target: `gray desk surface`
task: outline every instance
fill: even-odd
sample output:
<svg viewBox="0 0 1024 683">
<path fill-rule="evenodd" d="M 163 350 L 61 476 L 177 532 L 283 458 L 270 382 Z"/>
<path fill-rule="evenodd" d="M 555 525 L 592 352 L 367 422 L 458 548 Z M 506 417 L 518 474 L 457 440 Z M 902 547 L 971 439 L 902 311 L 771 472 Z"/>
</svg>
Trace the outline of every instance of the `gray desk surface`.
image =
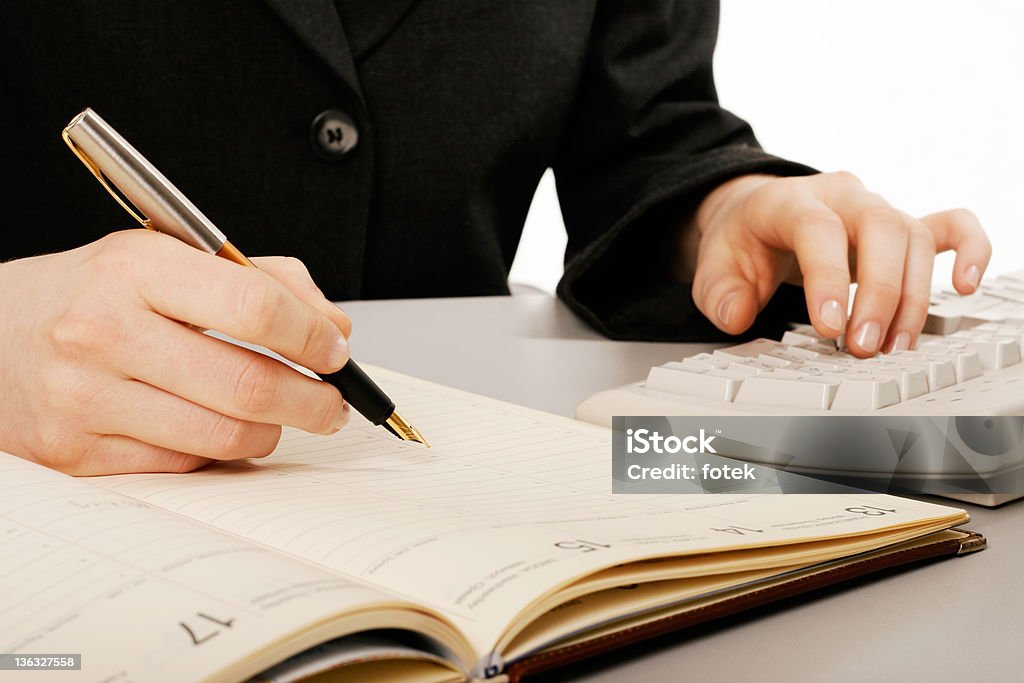
<svg viewBox="0 0 1024 683">
<path fill-rule="evenodd" d="M 676 635 L 609 654 L 594 662 L 571 667 L 557 675 L 560 680 L 583 681 L 649 680 L 758 681 L 1007 681 L 1024 680 L 1024 500 L 995 509 L 968 506 L 974 528 L 989 537 L 990 547 L 977 555 L 947 560 L 835 590 L 680 635 Z M 347 303 L 342 306 L 354 319 L 353 355 L 360 360 L 447 385 L 570 416 L 576 404 L 591 393 L 642 378 L 650 366 L 705 350 L 705 346 L 606 341 L 574 318 L 559 302 L 543 294 L 503 297 Z"/>
</svg>

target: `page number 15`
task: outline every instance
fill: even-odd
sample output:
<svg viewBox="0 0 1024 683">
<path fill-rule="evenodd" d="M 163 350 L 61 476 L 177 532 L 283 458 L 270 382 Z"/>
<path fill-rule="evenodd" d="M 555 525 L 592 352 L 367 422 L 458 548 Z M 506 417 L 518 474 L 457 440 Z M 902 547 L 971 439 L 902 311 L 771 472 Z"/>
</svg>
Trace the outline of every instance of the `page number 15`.
<svg viewBox="0 0 1024 683">
<path fill-rule="evenodd" d="M 606 549 L 612 547 L 609 545 L 577 539 L 572 541 L 563 541 L 554 543 L 555 547 L 565 550 L 569 550 L 583 552 L 591 552 L 596 551 L 602 548 Z"/>
</svg>

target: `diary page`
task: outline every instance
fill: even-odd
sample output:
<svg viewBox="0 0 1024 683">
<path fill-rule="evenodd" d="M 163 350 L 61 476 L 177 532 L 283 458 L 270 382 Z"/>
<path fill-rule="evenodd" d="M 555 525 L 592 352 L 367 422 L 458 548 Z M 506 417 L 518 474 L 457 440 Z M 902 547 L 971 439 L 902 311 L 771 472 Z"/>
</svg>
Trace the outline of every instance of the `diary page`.
<svg viewBox="0 0 1024 683">
<path fill-rule="evenodd" d="M 203 680 L 248 654 L 265 648 L 338 612 L 377 609 L 394 626 L 399 602 L 367 586 L 113 492 L 0 452 L 0 653 L 81 654 L 81 670 L 71 676 L 82 681 L 144 680 Z M 33 671 L 22 675 L 44 680 L 48 674 Z"/>
<path fill-rule="evenodd" d="M 967 516 L 952 508 L 878 495 L 611 495 L 611 430 L 535 411 L 375 369 L 372 374 L 431 442 L 431 448 L 406 444 L 354 415 L 352 424 L 330 438 L 287 430 L 278 450 L 266 459 L 220 464 L 189 475 L 129 475 L 104 478 L 101 485 L 447 610 L 482 652 L 494 646 L 505 627 L 534 599 L 584 573 L 641 558 L 850 535 L 921 524 L 929 519 L 944 527 Z"/>
</svg>

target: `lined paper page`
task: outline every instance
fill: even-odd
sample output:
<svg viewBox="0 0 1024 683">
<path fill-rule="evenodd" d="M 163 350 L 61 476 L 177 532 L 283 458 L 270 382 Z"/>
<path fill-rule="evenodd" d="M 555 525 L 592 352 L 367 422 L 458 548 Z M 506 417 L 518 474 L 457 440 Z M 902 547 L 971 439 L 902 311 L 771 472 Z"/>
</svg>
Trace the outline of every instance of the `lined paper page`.
<svg viewBox="0 0 1024 683">
<path fill-rule="evenodd" d="M 131 499 L 0 452 L 0 651 L 10 653 L 82 653 L 82 671 L 71 676 L 76 680 L 200 680 L 242 656 L 341 609 L 396 602 L 366 586 Z M 47 676 L 34 671 L 40 681 Z"/>
<path fill-rule="evenodd" d="M 276 453 L 262 460 L 220 464 L 189 475 L 126 475 L 103 478 L 104 486 L 286 552 L 370 581 L 448 611 L 472 637 L 478 650 L 492 646 L 515 615 L 535 597 L 587 571 L 644 557 L 869 531 L 931 518 L 961 516 L 950 508 L 883 496 L 610 495 L 611 431 L 373 369 L 374 376 L 429 439 L 433 448 L 405 444 L 355 416 L 350 426 L 332 438 L 287 431 Z M 891 511 L 878 516 L 850 513 L 846 508 L 883 503 Z"/>
</svg>

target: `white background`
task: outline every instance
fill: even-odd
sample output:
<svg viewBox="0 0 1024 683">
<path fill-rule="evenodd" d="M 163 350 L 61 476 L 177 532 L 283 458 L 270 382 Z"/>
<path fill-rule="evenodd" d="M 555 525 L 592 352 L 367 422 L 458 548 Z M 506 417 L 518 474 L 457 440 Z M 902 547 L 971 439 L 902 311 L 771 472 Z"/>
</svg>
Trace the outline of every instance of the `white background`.
<svg viewBox="0 0 1024 683">
<path fill-rule="evenodd" d="M 721 103 L 750 122 L 763 146 L 771 152 L 825 170 L 850 170 L 897 207 L 917 215 L 963 205 L 978 214 L 995 248 L 988 274 L 1024 269 L 1024 3 L 1019 0 L 859 0 L 723 0 L 719 45 L 714 64 Z M 510 280 L 553 291 L 562 270 L 565 235 L 550 171 L 538 188 Z M 934 282 L 937 287 L 948 286 L 952 257 L 946 254 L 937 261 Z"/>
</svg>

